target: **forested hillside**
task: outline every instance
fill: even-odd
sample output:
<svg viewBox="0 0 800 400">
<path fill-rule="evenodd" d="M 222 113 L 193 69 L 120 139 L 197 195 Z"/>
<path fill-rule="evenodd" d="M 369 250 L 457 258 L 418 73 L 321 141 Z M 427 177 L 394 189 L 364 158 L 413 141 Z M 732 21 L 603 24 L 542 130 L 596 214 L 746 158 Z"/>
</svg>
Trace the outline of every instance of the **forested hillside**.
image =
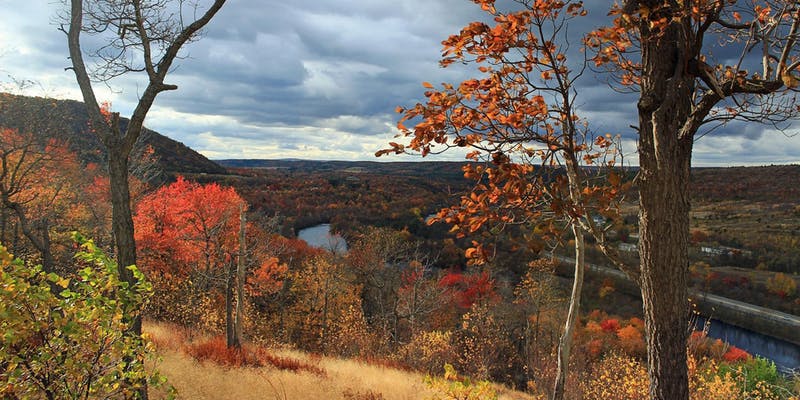
<svg viewBox="0 0 800 400">
<path fill-rule="evenodd" d="M 49 98 L 21 96 L 0 92 L 0 127 L 15 129 L 41 136 L 43 140 L 52 138 L 67 143 L 70 149 L 75 152 L 84 163 L 103 164 L 105 153 L 97 137 L 90 130 L 86 109 L 83 103 L 71 100 L 58 100 Z M 141 159 L 142 152 L 150 145 L 154 150 L 154 155 L 159 169 L 168 174 L 183 173 L 224 173 L 225 169 L 181 143 L 152 130 L 145 129 L 132 158 L 134 162 Z M 122 118 L 120 122 L 123 130 L 127 125 L 128 119 Z"/>
</svg>

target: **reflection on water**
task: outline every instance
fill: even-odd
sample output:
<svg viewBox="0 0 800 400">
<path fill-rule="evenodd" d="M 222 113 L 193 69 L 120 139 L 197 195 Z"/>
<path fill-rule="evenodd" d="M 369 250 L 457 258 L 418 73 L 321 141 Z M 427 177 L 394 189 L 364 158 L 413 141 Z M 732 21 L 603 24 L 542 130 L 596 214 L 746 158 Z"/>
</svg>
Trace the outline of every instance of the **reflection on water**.
<svg viewBox="0 0 800 400">
<path fill-rule="evenodd" d="M 320 248 L 342 254 L 348 251 L 347 244 L 344 238 L 337 234 L 331 235 L 330 228 L 330 224 L 322 224 L 303 229 L 298 232 L 298 238 L 307 242 L 310 246 Z"/>
</svg>

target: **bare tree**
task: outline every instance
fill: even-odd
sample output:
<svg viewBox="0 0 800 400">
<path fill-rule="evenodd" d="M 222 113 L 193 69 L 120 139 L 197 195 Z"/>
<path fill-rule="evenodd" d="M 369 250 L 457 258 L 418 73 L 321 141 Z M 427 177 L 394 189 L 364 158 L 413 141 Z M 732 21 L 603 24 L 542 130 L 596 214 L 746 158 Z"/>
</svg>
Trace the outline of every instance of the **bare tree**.
<svg viewBox="0 0 800 400">
<path fill-rule="evenodd" d="M 203 12 L 198 4 L 180 0 L 71 0 L 68 17 L 60 29 L 67 34 L 71 63 L 87 109 L 93 130 L 107 150 L 112 204 L 112 229 L 121 281 L 132 282 L 135 278 L 126 267 L 136 263 L 136 252 L 130 202 L 130 191 L 128 183 L 128 170 L 129 156 L 142 132 L 144 121 L 158 94 L 179 88 L 164 81 L 184 45 L 198 39 L 201 31 L 224 5 L 225 0 L 216 0 Z M 119 113 L 112 113 L 108 119 L 104 117 L 93 88 L 93 82 L 108 82 L 114 78 L 131 73 L 143 73 L 147 78 L 147 84 L 124 132 L 120 130 Z M 82 33 L 99 36 L 106 41 L 90 55 L 98 61 L 92 70 L 87 69 L 81 45 Z M 141 335 L 141 317 L 127 316 L 132 322 L 131 335 Z M 146 397 L 146 389 L 139 394 Z"/>
</svg>

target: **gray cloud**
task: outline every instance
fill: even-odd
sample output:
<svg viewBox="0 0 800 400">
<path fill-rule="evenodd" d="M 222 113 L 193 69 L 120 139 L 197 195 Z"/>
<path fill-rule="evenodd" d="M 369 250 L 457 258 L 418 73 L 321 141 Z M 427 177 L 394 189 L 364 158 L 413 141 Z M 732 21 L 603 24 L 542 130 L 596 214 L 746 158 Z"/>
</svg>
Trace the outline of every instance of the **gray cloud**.
<svg viewBox="0 0 800 400">
<path fill-rule="evenodd" d="M 327 1 L 240 0 L 227 3 L 207 28 L 203 38 L 189 46 L 183 59 L 167 80 L 180 86 L 178 91 L 161 94 L 146 124 L 214 158 L 294 157 L 336 159 L 374 159 L 372 154 L 393 138 L 397 105 L 409 106 L 423 100 L 421 82 L 457 82 L 475 72 L 458 67 L 443 69 L 438 66 L 442 40 L 473 20 L 486 18 L 475 4 L 467 0 L 407 0 L 395 2 L 372 0 L 349 0 Z M 0 70 L 16 77 L 40 81 L 39 90 L 50 96 L 79 98 L 72 73 L 63 69 L 68 65 L 65 37 L 51 21 L 63 4 L 59 2 L 0 0 L 0 12 L 4 23 L 0 25 Z M 799 149 L 787 140 L 770 140 L 765 127 L 752 124 L 730 124 L 698 142 L 694 159 L 697 165 L 724 163 L 723 150 L 737 156 L 726 158 L 729 164 L 776 160 L 793 160 L 791 151 Z M 621 133 L 629 144 L 635 141 L 636 95 L 616 95 L 599 76 L 588 74 L 579 84 L 578 106 L 595 133 Z M 113 83 L 111 89 L 98 85 L 99 98 L 112 100 L 115 109 L 129 114 L 144 83 L 141 79 L 126 77 Z M 576 39 L 584 30 L 608 20 L 604 2 L 587 2 L 591 15 L 569 29 Z M 462 154 L 454 152 L 436 159 L 462 159 Z M 738 56 L 721 50 L 715 52 L 720 59 Z M 412 160 L 395 157 L 390 160 Z"/>
</svg>

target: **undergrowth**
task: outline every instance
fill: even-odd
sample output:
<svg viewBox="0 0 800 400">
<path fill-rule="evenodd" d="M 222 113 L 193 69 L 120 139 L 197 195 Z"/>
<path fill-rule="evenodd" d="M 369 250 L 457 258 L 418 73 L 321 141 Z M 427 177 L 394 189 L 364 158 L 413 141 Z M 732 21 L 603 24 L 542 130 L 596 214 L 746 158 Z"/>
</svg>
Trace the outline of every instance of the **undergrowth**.
<svg viewBox="0 0 800 400">
<path fill-rule="evenodd" d="M 207 339 L 199 339 L 189 344 L 184 347 L 185 352 L 198 361 L 209 361 L 227 367 L 271 367 L 281 370 L 285 370 L 293 372 L 306 372 L 325 377 L 326 372 L 318 366 L 293 358 L 273 355 L 269 350 L 250 344 L 246 344 L 239 348 L 233 347 L 228 347 L 225 338 L 217 336 Z"/>
</svg>

